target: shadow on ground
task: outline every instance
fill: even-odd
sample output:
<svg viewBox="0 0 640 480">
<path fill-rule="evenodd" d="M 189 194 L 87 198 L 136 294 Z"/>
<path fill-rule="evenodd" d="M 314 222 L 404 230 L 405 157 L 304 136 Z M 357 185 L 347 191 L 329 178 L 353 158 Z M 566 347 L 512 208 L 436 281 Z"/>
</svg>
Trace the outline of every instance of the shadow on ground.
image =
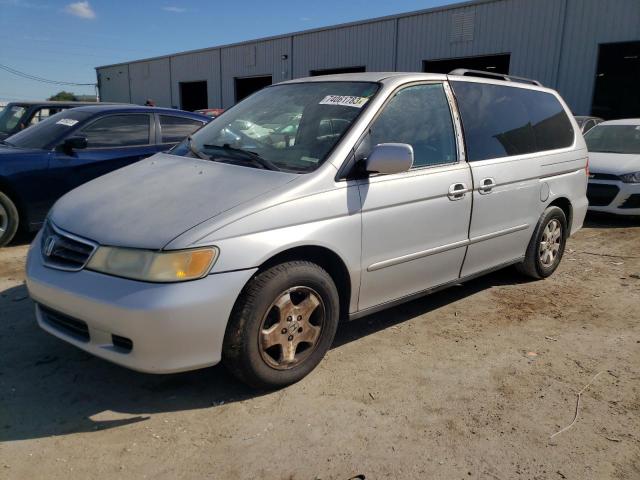
<svg viewBox="0 0 640 480">
<path fill-rule="evenodd" d="M 41 331 L 36 324 L 31 301 L 27 298 L 25 286 L 17 286 L 0 293 L 0 349 L 3 353 L 0 370 L 0 440 L 18 440 L 108 429 L 147 420 L 150 414 L 195 409 L 214 408 L 222 402 L 226 403 L 240 401 L 262 394 L 240 384 L 221 366 L 185 373 L 169 375 L 153 375 L 137 373 L 96 358 Z M 512 284 L 524 281 L 511 268 L 469 282 L 367 317 L 341 325 L 332 348 L 336 348 L 497 285 Z M 124 419 L 108 420 L 91 419 L 106 411 L 115 412 Z"/>
<path fill-rule="evenodd" d="M 589 212 L 585 219 L 584 226 L 590 228 L 602 229 L 619 228 L 625 228 L 640 227 L 640 216 L 627 216 L 617 215 L 595 212 Z"/>
</svg>

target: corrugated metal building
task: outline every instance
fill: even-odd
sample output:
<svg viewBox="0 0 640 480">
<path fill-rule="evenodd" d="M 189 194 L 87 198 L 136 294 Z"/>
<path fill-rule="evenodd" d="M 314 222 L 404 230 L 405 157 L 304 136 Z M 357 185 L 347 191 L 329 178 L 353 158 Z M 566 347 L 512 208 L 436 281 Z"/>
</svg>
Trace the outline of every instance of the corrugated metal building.
<svg viewBox="0 0 640 480">
<path fill-rule="evenodd" d="M 420 71 L 447 72 L 457 67 L 472 68 L 533 78 L 560 91 L 576 114 L 594 113 L 605 117 L 640 116 L 640 0 L 477 0 L 443 7 L 256 40 L 96 68 L 103 101 L 143 103 L 152 98 L 158 106 L 172 106 L 185 109 L 229 107 L 245 96 L 266 85 L 293 78 L 347 71 Z"/>
</svg>

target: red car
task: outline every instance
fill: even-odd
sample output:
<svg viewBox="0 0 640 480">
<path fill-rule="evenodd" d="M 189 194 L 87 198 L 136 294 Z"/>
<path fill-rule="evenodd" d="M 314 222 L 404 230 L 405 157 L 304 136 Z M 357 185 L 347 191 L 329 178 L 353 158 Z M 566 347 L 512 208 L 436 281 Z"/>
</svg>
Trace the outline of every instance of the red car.
<svg viewBox="0 0 640 480">
<path fill-rule="evenodd" d="M 224 111 L 224 109 L 218 108 L 214 108 L 210 109 L 200 109 L 195 111 L 195 113 L 197 113 L 208 116 L 214 118 L 215 118 L 221 115 Z"/>
</svg>

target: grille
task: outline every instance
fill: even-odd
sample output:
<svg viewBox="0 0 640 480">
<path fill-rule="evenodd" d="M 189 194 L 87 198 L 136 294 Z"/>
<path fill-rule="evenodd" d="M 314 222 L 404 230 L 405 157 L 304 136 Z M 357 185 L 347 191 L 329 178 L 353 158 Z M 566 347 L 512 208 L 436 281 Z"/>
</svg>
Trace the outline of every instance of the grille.
<svg viewBox="0 0 640 480">
<path fill-rule="evenodd" d="M 39 309 L 43 319 L 46 323 L 60 331 L 81 341 L 88 342 L 90 339 L 88 327 L 85 322 L 78 320 L 56 311 L 50 309 L 39 304 Z"/>
<path fill-rule="evenodd" d="M 595 206 L 606 206 L 610 204 L 619 192 L 619 188 L 614 185 L 588 183 L 587 196 L 590 205 Z"/>
<path fill-rule="evenodd" d="M 640 194 L 633 194 L 629 196 L 619 208 L 626 209 L 631 209 L 640 208 Z"/>
<path fill-rule="evenodd" d="M 602 173 L 590 172 L 589 180 L 590 179 L 599 180 L 618 181 L 620 180 L 618 176 L 617 175 Z"/>
<path fill-rule="evenodd" d="M 41 244 L 41 250 L 45 265 L 57 269 L 71 271 L 77 271 L 82 269 L 86 264 L 95 250 L 97 246 L 89 241 L 61 231 L 47 221 L 43 229 Z"/>
</svg>

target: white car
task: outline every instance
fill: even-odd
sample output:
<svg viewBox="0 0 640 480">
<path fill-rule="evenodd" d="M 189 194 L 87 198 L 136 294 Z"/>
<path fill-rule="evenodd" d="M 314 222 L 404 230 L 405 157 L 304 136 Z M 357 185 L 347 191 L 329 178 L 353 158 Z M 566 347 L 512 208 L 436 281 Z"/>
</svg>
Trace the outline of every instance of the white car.
<svg viewBox="0 0 640 480">
<path fill-rule="evenodd" d="M 640 118 L 609 121 L 604 122 L 591 129 L 585 134 L 585 138 L 589 152 L 589 163 L 590 171 L 587 195 L 589 202 L 589 210 L 624 215 L 640 215 Z"/>
</svg>

